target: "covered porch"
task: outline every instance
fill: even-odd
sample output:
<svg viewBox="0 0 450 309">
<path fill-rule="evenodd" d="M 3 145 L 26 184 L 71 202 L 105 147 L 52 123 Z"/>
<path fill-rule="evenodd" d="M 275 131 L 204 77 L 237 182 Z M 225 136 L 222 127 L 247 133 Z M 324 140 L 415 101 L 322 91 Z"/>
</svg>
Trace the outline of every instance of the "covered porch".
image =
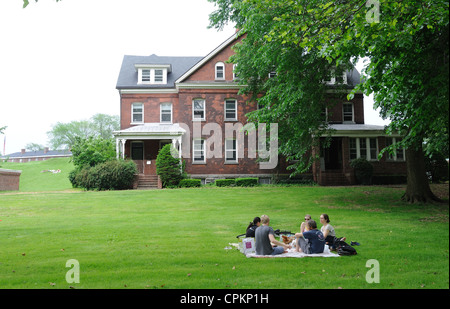
<svg viewBox="0 0 450 309">
<path fill-rule="evenodd" d="M 384 139 L 387 135 L 384 131 L 384 126 L 361 124 L 333 124 L 329 126 L 335 131 L 331 134 L 331 141 L 328 148 L 320 148 L 320 161 L 313 165 L 313 170 L 314 180 L 321 185 L 325 186 L 344 185 L 352 185 L 356 183 L 353 169 L 350 165 L 350 160 L 362 157 L 366 159 L 379 169 L 381 168 L 378 156 L 380 149 L 384 148 Z"/>
<path fill-rule="evenodd" d="M 160 149 L 165 145 L 171 143 L 178 150 L 180 159 L 182 154 L 182 136 L 186 131 L 177 124 L 169 124 L 149 123 L 143 125 L 135 126 L 122 130 L 114 132 L 116 143 L 116 149 L 117 157 L 122 159 L 129 158 L 135 162 L 140 175 L 156 175 L 156 158 Z"/>
</svg>

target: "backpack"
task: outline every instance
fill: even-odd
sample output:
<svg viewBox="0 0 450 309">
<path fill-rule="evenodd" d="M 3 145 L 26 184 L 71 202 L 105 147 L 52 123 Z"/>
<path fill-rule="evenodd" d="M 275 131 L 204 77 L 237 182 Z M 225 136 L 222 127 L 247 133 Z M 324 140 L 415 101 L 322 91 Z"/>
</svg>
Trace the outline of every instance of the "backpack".
<svg viewBox="0 0 450 309">
<path fill-rule="evenodd" d="M 343 241 L 338 241 L 334 244 L 336 245 L 338 255 L 342 256 L 355 255 L 357 254 L 356 249 L 351 246 L 347 243 Z"/>
</svg>

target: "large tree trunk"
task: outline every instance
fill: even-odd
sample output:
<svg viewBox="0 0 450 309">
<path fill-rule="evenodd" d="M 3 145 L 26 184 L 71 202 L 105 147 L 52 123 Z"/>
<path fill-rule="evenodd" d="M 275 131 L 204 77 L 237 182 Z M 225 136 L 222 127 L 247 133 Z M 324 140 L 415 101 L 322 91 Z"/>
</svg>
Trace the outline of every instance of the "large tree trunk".
<svg viewBox="0 0 450 309">
<path fill-rule="evenodd" d="M 444 202 L 436 197 L 431 190 L 428 179 L 426 175 L 425 166 L 424 156 L 422 148 L 422 145 L 421 145 L 417 147 L 410 146 L 406 151 L 407 177 L 407 186 L 406 191 L 402 198 L 404 200 L 410 203 L 420 202 L 424 203 L 435 202 Z"/>
</svg>

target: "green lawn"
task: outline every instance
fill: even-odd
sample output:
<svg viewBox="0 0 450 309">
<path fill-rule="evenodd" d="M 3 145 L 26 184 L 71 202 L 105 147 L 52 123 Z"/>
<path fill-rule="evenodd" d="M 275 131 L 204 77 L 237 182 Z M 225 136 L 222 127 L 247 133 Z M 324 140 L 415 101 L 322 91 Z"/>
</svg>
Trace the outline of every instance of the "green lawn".
<svg viewBox="0 0 450 309">
<path fill-rule="evenodd" d="M 6 169 L 21 170 L 22 172 L 20 179 L 19 191 L 22 192 L 45 191 L 65 190 L 71 188 L 71 184 L 68 178 L 69 172 L 74 169 L 74 167 L 69 158 L 57 158 L 55 159 L 51 159 L 44 161 L 35 161 L 23 163 L 15 163 L 5 162 L 7 163 L 0 162 L 0 168 Z M 48 171 L 51 170 L 60 170 L 60 173 L 53 173 Z"/>
<path fill-rule="evenodd" d="M 214 188 L 137 191 L 88 192 L 59 187 L 55 183 L 50 191 L 42 188 L 31 192 L 0 192 L 0 288 L 26 288 L 65 289 L 71 287 L 79 289 L 103 288 L 160 289 L 197 289 L 201 288 L 222 289 L 283 289 L 314 288 L 420 289 L 449 288 L 449 235 L 448 206 L 409 205 L 400 202 L 404 187 L 284 187 L 268 186 L 252 188 Z M 266 214 L 271 217 L 271 227 L 296 231 L 307 212 L 317 221 L 321 213 L 328 213 L 338 235 L 347 237 L 348 241 L 361 242 L 356 256 L 332 258 L 313 258 L 255 259 L 247 258 L 237 250 L 225 250 L 229 243 L 236 242 L 236 235 L 243 233 L 247 224 L 255 216 Z M 366 283 L 366 273 L 371 269 L 365 266 L 369 259 L 376 259 L 380 266 L 380 283 Z M 78 260 L 80 267 L 80 283 L 66 283 L 66 273 L 72 269 L 65 264 L 70 259 Z M 448 193 L 448 184 L 442 189 Z"/>
</svg>

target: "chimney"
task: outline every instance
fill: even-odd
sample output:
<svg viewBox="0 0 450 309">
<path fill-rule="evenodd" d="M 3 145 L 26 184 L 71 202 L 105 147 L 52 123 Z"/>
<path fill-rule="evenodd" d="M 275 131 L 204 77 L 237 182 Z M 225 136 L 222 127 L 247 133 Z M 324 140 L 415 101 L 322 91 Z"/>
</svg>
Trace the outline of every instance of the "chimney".
<svg viewBox="0 0 450 309">
<path fill-rule="evenodd" d="M 25 154 L 25 149 L 21 149 L 21 154 Z"/>
<path fill-rule="evenodd" d="M 48 153 L 49 149 L 50 148 L 46 147 L 44 149 L 44 154 Z"/>
</svg>

